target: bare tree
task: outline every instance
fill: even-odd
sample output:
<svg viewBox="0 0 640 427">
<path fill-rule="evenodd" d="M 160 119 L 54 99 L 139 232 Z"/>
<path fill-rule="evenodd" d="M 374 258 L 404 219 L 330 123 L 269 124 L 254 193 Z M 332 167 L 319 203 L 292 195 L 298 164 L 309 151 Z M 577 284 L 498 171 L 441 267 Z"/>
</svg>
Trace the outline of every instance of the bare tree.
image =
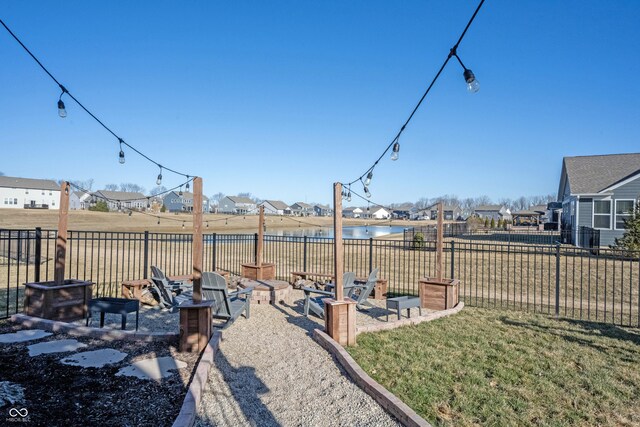
<svg viewBox="0 0 640 427">
<path fill-rule="evenodd" d="M 220 202 L 225 196 L 225 194 L 221 192 L 217 192 L 219 193 L 216 193 L 210 197 L 210 200 L 214 206 L 218 207 Z"/>
<path fill-rule="evenodd" d="M 120 191 L 127 192 L 136 192 L 145 193 L 145 191 L 144 187 L 134 183 L 121 183 L 120 186 Z"/>
<path fill-rule="evenodd" d="M 167 188 L 164 186 L 158 186 L 150 190 L 150 194 L 151 196 L 155 196 L 159 194 L 167 192 Z"/>
<path fill-rule="evenodd" d="M 94 179 L 90 178 L 91 179 L 83 180 L 75 180 L 69 181 L 76 186 L 88 191 L 92 191 L 93 189 Z"/>
<path fill-rule="evenodd" d="M 109 191 L 118 191 L 119 187 L 117 184 L 107 184 L 104 186 L 104 190 Z"/>
</svg>

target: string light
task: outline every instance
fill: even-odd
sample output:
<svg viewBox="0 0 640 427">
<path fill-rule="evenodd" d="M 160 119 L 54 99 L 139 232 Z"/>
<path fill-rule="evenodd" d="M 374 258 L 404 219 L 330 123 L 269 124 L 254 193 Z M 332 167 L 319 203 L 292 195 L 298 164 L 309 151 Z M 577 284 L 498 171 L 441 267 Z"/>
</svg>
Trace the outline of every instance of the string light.
<svg viewBox="0 0 640 427">
<path fill-rule="evenodd" d="M 119 140 L 120 146 L 119 159 L 119 163 L 122 164 L 126 163 L 125 162 L 125 154 L 122 148 L 122 144 L 123 140 L 121 139 Z"/>
<path fill-rule="evenodd" d="M 157 178 L 156 183 L 156 185 L 160 186 L 162 182 L 162 171 L 163 167 L 160 165 L 159 164 L 160 171 Z"/>
<path fill-rule="evenodd" d="M 371 195 L 370 191 L 366 185 L 364 187 L 364 192 L 366 197 L 369 198 L 371 197 Z"/>
<path fill-rule="evenodd" d="M 189 192 L 190 188 L 190 185 L 189 180 L 186 184 L 186 188 L 185 186 L 187 192 Z M 187 179 L 191 178 L 188 175 L 187 174 Z"/>
<path fill-rule="evenodd" d="M 182 225 L 182 229 L 186 228 L 185 227 L 185 223 L 183 220 Z"/>
<path fill-rule="evenodd" d="M 180 189 L 178 195 L 181 196 L 183 195 L 182 186 L 180 186 Z"/>
<path fill-rule="evenodd" d="M 66 118 L 67 116 L 65 105 L 61 98 L 66 93 L 66 89 L 62 86 L 61 85 L 62 91 L 62 92 L 57 103 L 58 109 L 58 114 L 60 118 Z"/>
<path fill-rule="evenodd" d="M 399 140 L 400 137 L 431 90 L 446 67 L 451 58 L 455 56 L 464 69 L 464 76 L 469 92 L 474 93 L 479 90 L 479 83 L 473 72 L 464 66 L 457 55 L 457 49 L 464 38 L 472 23 L 473 23 L 485 0 L 480 0 L 478 5 L 458 39 L 427 88 L 396 135 L 386 147 L 382 153 L 362 175 L 347 183 L 343 183 L 343 186 L 352 184 L 358 181 L 362 181 L 366 177 L 364 184 L 364 191 L 366 196 L 371 197 L 368 188 L 375 168 L 390 149 L 392 150 L 391 157 L 393 161 L 398 160 L 400 147 Z"/>
</svg>

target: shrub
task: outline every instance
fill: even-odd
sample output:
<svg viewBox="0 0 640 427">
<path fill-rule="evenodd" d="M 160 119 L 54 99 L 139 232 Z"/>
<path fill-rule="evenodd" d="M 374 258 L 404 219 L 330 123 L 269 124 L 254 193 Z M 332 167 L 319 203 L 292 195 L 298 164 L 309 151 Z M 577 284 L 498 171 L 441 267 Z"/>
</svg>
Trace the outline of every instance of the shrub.
<svg viewBox="0 0 640 427">
<path fill-rule="evenodd" d="M 497 223 L 497 228 L 501 229 L 502 228 L 504 227 L 503 220 L 500 218 Z"/>
<path fill-rule="evenodd" d="M 493 229 L 496 227 L 495 219 L 493 218 L 491 218 L 490 224 L 490 228 Z"/>
<path fill-rule="evenodd" d="M 423 233 L 419 232 L 414 235 L 411 247 L 413 249 L 420 249 L 425 247 L 425 241 Z"/>
<path fill-rule="evenodd" d="M 164 205 L 160 208 L 160 212 L 162 213 L 165 213 L 166 211 L 166 207 Z"/>
<path fill-rule="evenodd" d="M 487 228 L 489 227 L 489 219 L 487 216 L 484 221 L 484 227 Z"/>
<path fill-rule="evenodd" d="M 624 220 L 625 228 L 625 232 L 623 236 L 615 239 L 615 243 L 612 247 L 616 249 L 620 249 L 627 252 L 640 251 L 640 203 L 637 203 L 632 216 Z M 630 252 L 627 256 L 638 256 Z"/>
<path fill-rule="evenodd" d="M 94 204 L 96 205 L 90 206 L 88 210 L 92 211 L 105 212 L 109 212 L 109 210 L 107 202 L 103 200 L 99 200 Z"/>
</svg>

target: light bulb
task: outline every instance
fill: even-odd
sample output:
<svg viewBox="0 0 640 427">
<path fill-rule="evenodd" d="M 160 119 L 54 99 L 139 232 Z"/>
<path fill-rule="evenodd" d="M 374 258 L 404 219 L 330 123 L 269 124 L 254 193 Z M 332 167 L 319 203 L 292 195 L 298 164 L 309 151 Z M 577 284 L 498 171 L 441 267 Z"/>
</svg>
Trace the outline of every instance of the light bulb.
<svg viewBox="0 0 640 427">
<path fill-rule="evenodd" d="M 209 224 L 207 220 L 206 224 L 206 228 L 209 228 Z"/>
<path fill-rule="evenodd" d="M 157 224 L 160 225 L 160 219 L 158 219 Z"/>
<path fill-rule="evenodd" d="M 479 91 L 480 87 L 479 81 L 476 79 L 474 74 L 471 70 L 467 69 L 466 68 L 463 74 L 463 75 L 467 84 L 467 90 L 471 93 L 476 93 Z"/>
<path fill-rule="evenodd" d="M 352 198 L 351 196 L 351 192 L 349 191 L 347 195 L 347 201 L 350 202 L 351 202 Z"/>
<path fill-rule="evenodd" d="M 183 195 L 182 187 L 180 185 L 180 189 L 178 195 L 181 196 Z"/>
<path fill-rule="evenodd" d="M 125 162 L 125 154 L 123 150 L 121 149 L 119 153 L 119 162 L 120 164 L 124 164 Z"/>
<path fill-rule="evenodd" d="M 372 197 L 371 196 L 371 194 L 367 186 L 364 186 L 364 188 L 365 196 L 368 198 Z"/>
<path fill-rule="evenodd" d="M 162 173 L 160 172 L 158 176 L 156 181 L 156 185 L 160 186 L 162 182 Z"/>
<path fill-rule="evenodd" d="M 185 223 L 183 221 L 182 225 L 182 229 L 186 228 L 185 227 Z"/>
<path fill-rule="evenodd" d="M 391 156 L 391 160 L 394 161 L 398 160 L 399 156 L 399 151 L 400 147 L 399 142 L 396 142 L 393 147 L 393 150 Z"/>
<path fill-rule="evenodd" d="M 150 206 L 150 202 L 148 198 L 147 205 L 147 209 L 150 209 L 151 205 Z"/>
<path fill-rule="evenodd" d="M 64 102 L 60 99 L 59 98 L 58 105 L 58 111 L 59 117 L 63 118 L 67 117 L 67 113 L 66 111 Z"/>
<path fill-rule="evenodd" d="M 365 186 L 369 186 L 371 182 L 373 175 L 371 170 L 367 175 L 366 180 L 365 178 L 364 184 Z"/>
<path fill-rule="evenodd" d="M 187 192 L 190 190 L 190 184 L 191 183 L 187 182 L 185 187 Z"/>
<path fill-rule="evenodd" d="M 131 216 L 132 216 L 132 211 L 129 211 L 128 215 Z"/>
</svg>

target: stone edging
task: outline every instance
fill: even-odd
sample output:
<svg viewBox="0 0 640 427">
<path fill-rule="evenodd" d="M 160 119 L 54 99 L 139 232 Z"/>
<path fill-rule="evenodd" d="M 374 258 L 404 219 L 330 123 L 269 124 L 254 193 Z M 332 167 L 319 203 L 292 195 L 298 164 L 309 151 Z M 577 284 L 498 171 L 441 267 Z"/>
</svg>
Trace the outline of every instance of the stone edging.
<svg viewBox="0 0 640 427">
<path fill-rule="evenodd" d="M 217 352 L 222 333 L 215 330 L 205 349 L 196 368 L 193 378 L 186 395 L 179 414 L 173 424 L 173 427 L 189 427 L 193 426 L 195 419 L 203 394 L 207 382 L 210 369 L 213 366 L 215 354 Z"/>
<path fill-rule="evenodd" d="M 365 373 L 345 349 L 323 331 L 319 329 L 315 329 L 313 333 L 316 340 L 324 348 L 335 356 L 338 361 L 356 384 L 368 394 L 387 411 L 400 421 L 401 425 L 413 427 L 432 427 L 429 423 L 421 417 L 407 405 L 387 390 Z"/>
<path fill-rule="evenodd" d="M 378 325 L 356 327 L 356 335 L 366 332 L 374 332 L 393 329 L 404 326 L 415 325 L 424 322 L 430 321 L 455 314 L 462 310 L 464 307 L 464 302 L 459 302 L 454 308 L 430 313 L 423 316 L 409 318 L 391 322 L 382 323 Z"/>
<path fill-rule="evenodd" d="M 42 329 L 47 331 L 65 333 L 74 336 L 80 336 L 111 340 L 116 339 L 131 341 L 141 341 L 145 342 L 160 341 L 171 341 L 179 339 L 179 333 L 157 332 L 149 332 L 127 331 L 111 329 L 103 329 L 77 325 L 64 322 L 29 316 L 22 314 L 15 314 L 10 317 L 10 320 L 15 323 L 19 323 L 26 327 Z"/>
</svg>

